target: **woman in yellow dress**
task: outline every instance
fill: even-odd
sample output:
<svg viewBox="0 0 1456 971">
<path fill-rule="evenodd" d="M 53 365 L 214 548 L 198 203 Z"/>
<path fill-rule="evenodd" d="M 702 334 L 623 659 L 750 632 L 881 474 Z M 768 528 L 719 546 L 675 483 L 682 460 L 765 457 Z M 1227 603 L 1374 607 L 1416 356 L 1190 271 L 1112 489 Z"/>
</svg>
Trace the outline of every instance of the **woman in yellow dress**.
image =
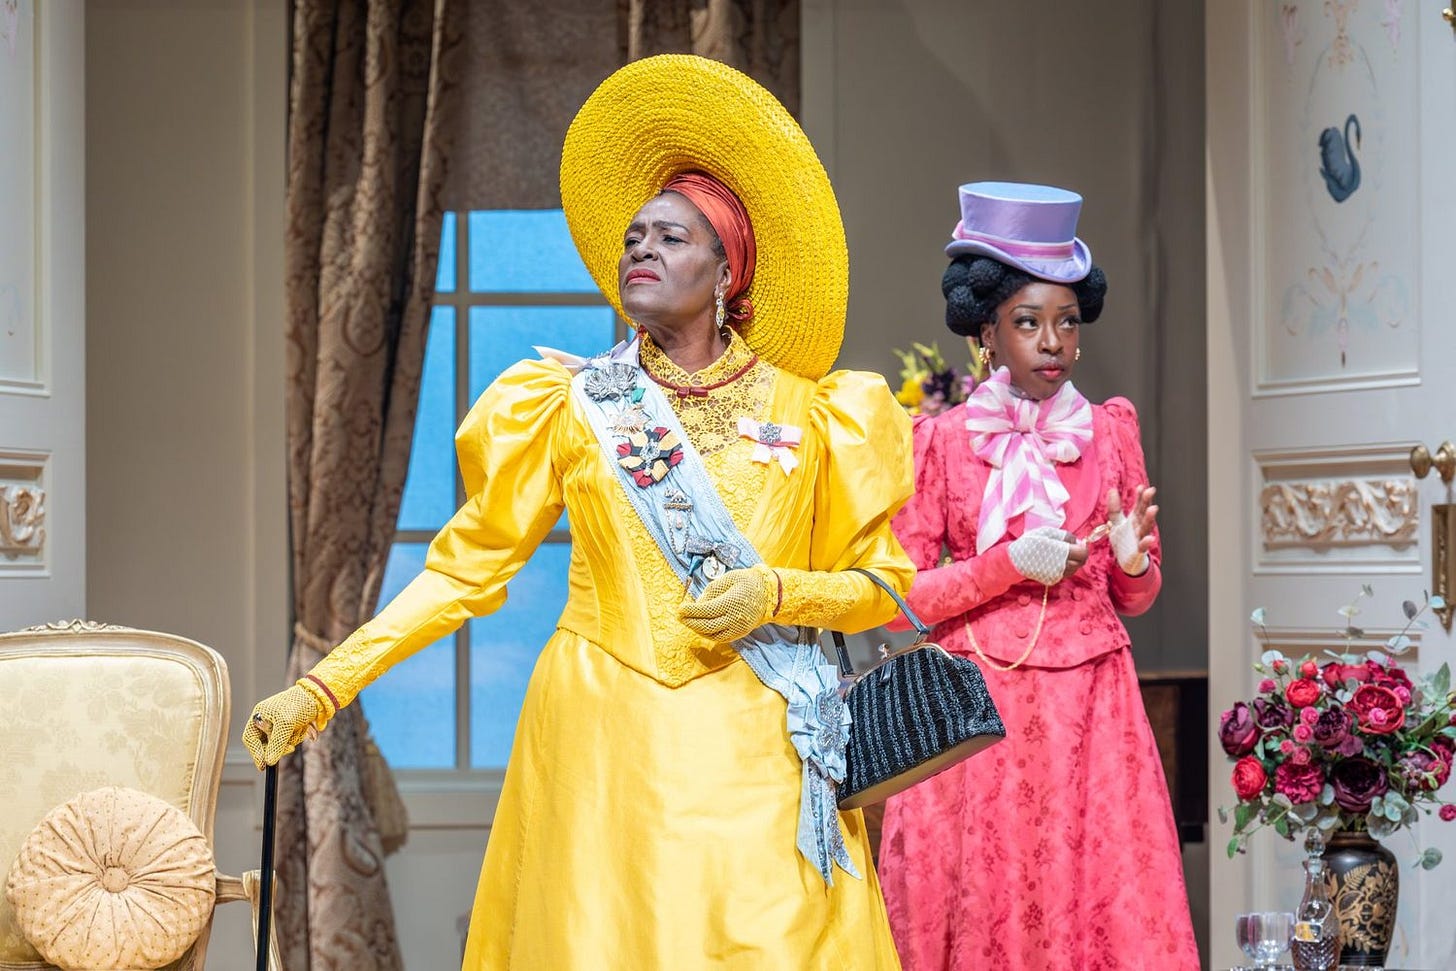
<svg viewBox="0 0 1456 971">
<path fill-rule="evenodd" d="M 842 340 L 848 275 L 842 223 L 827 177 L 799 127 L 770 94 L 742 74 L 703 58 L 667 55 L 635 62 L 608 78 L 584 105 L 568 133 L 562 160 L 562 200 L 575 242 L 593 277 L 635 327 L 635 339 L 589 361 L 552 351 L 508 369 L 477 401 L 456 436 L 467 501 L 432 543 L 425 570 L 383 610 L 289 689 L 258 704 L 243 738 L 259 767 L 274 763 L 393 664 L 505 601 L 507 584 L 566 509 L 573 534 L 568 603 L 529 683 L 476 894 L 465 969 L 887 969 L 899 968 L 860 812 L 836 812 L 833 781 L 842 778 L 847 717 L 816 639 L 818 629 L 864 630 L 890 620 L 896 605 L 853 567 L 869 569 L 903 593 L 915 571 L 888 527 L 913 486 L 908 422 L 879 375 L 828 371 Z"/>
</svg>

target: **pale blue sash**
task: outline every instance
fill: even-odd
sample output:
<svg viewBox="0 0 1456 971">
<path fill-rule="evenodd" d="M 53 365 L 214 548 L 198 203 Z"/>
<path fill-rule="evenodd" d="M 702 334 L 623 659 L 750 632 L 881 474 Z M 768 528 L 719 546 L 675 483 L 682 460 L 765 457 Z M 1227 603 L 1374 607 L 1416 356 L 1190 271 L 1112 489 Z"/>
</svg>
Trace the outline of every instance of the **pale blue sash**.
<svg viewBox="0 0 1456 971">
<path fill-rule="evenodd" d="M 630 502 L 689 593 L 696 597 L 711 579 L 728 570 L 751 567 L 764 561 L 737 528 L 662 390 L 641 370 L 638 341 L 632 340 L 586 362 L 573 379 L 573 390 Z M 831 886 L 834 863 L 854 877 L 861 877 L 846 849 L 838 818 L 835 783 L 843 780 L 850 715 L 840 696 L 838 670 L 826 662 L 814 632 L 806 628 L 767 624 L 734 643 L 737 650 L 760 680 L 787 701 L 787 730 L 802 764 L 801 804 L 796 846 Z M 618 446 L 628 440 L 624 430 L 640 421 L 646 428 L 665 428 L 680 441 L 681 458 L 661 480 L 643 487 L 619 462 Z"/>
</svg>

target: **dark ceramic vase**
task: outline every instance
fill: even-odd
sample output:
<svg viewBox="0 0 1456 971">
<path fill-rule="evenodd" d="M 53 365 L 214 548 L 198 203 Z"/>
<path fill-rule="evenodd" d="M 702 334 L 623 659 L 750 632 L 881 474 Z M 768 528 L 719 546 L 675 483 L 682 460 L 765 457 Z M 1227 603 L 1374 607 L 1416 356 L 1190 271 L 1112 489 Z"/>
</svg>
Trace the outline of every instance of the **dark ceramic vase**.
<svg viewBox="0 0 1456 971">
<path fill-rule="evenodd" d="M 1398 869 L 1394 855 L 1366 833 L 1338 831 L 1332 835 L 1323 854 L 1331 899 L 1335 902 L 1340 924 L 1342 943 L 1340 965 L 1356 967 L 1383 967 L 1392 937 L 1398 900 Z"/>
</svg>

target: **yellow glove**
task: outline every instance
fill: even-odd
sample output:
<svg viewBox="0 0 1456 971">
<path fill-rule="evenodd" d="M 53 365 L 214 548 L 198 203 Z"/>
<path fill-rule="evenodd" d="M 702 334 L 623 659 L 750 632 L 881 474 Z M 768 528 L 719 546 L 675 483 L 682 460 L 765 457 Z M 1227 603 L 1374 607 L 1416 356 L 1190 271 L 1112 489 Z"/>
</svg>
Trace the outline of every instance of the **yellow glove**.
<svg viewBox="0 0 1456 971">
<path fill-rule="evenodd" d="M 259 769 L 276 764 L 285 756 L 293 752 L 304 739 L 317 737 L 316 722 L 322 714 L 321 706 L 312 693 L 300 686 L 294 685 L 259 702 L 255 707 L 243 731 L 242 742 Z"/>
<path fill-rule="evenodd" d="M 752 568 L 732 570 L 711 581 L 696 600 L 683 603 L 678 612 L 680 620 L 696 633 L 720 642 L 736 640 L 762 625 L 772 617 L 780 598 L 780 582 L 772 570 L 760 564 Z"/>
</svg>

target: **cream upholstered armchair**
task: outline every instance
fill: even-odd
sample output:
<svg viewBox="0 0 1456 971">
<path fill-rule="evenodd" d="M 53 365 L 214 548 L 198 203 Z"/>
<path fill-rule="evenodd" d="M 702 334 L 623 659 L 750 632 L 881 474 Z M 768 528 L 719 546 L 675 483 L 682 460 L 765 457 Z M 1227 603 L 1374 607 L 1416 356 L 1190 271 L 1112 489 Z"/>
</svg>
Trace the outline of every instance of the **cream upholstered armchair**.
<svg viewBox="0 0 1456 971">
<path fill-rule="evenodd" d="M 180 956 L 164 965 L 170 971 L 202 971 L 216 902 L 252 900 L 256 914 L 257 872 L 242 879 L 223 876 L 212 869 L 213 826 L 229 724 L 230 698 L 226 664 L 214 650 L 179 636 L 78 621 L 0 635 L 0 891 L 21 879 L 22 858 L 33 864 L 42 857 L 50 870 L 29 883 L 31 906 L 37 894 L 76 895 L 80 886 L 122 914 L 139 909 L 106 893 L 127 882 L 120 870 L 97 875 L 56 872 L 56 854 L 35 851 L 36 836 L 63 808 L 74 808 L 68 824 L 96 832 L 97 857 L 115 852 L 123 840 L 97 814 L 95 796 L 91 791 L 116 786 L 132 798 L 129 806 L 146 804 L 169 814 L 190 833 L 194 863 L 201 859 L 205 869 L 192 866 L 192 879 L 206 882 L 205 894 L 193 894 L 191 919 L 145 932 L 151 946 L 156 935 L 197 934 Z M 57 915 L 43 949 L 53 957 L 65 932 L 75 938 L 75 928 L 55 927 L 61 920 L 85 920 L 88 903 L 71 900 L 39 901 L 44 906 L 18 909 L 0 892 L 0 971 L 49 971 L 53 969 L 26 934 L 29 911 L 43 908 Z M 274 943 L 270 964 L 274 971 L 282 971 Z M 70 967 L 88 967 L 80 958 L 68 958 Z M 155 825 L 142 834 L 156 844 Z M 165 898 L 155 913 L 167 913 Z M 127 837 L 136 845 L 135 825 Z"/>
</svg>

